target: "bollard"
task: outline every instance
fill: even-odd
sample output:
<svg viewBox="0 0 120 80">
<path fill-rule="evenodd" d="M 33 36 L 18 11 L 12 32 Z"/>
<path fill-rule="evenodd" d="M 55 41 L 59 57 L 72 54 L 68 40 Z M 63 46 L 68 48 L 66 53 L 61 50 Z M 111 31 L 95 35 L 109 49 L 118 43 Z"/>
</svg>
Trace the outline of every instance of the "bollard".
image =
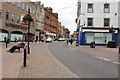
<svg viewBox="0 0 120 80">
<path fill-rule="evenodd" d="M 26 66 L 26 48 L 24 48 L 24 61 L 23 64 L 25 68 Z"/>
<path fill-rule="evenodd" d="M 6 47 L 7 49 L 7 44 L 8 44 L 6 41 Z"/>
</svg>

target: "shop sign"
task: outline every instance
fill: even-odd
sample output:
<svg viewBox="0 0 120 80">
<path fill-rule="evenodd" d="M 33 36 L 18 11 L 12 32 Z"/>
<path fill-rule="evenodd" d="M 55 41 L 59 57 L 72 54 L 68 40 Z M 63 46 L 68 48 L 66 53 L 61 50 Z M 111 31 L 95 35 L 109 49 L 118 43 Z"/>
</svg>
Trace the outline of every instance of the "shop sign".
<svg viewBox="0 0 120 80">
<path fill-rule="evenodd" d="M 22 29 L 26 30 L 28 28 L 26 26 L 18 25 L 10 23 L 5 22 L 5 26 L 16 28 Z"/>
</svg>

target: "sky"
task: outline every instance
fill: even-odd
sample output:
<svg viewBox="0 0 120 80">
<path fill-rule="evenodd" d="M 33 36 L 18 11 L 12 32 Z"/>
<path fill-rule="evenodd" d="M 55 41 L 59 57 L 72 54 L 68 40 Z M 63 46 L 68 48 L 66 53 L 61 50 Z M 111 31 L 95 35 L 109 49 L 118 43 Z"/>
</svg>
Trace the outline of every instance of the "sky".
<svg viewBox="0 0 120 80">
<path fill-rule="evenodd" d="M 59 21 L 61 22 L 62 26 L 64 26 L 70 30 L 72 35 L 73 31 L 75 31 L 77 27 L 77 23 L 76 25 L 75 20 L 77 17 L 77 0 L 30 0 L 33 1 L 41 1 L 42 3 L 42 5 L 43 3 L 45 7 L 52 7 L 53 8 L 53 12 L 56 13 L 58 13 Z"/>
</svg>

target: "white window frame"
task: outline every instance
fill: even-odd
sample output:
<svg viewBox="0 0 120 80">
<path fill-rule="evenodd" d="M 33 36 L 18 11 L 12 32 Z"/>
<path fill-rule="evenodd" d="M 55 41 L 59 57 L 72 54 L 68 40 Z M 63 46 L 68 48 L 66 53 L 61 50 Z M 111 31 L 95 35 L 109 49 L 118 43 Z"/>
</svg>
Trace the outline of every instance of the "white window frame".
<svg viewBox="0 0 120 80">
<path fill-rule="evenodd" d="M 109 3 L 105 3 L 104 6 L 104 13 L 110 13 L 110 4 Z M 105 8 L 105 5 L 108 5 L 108 8 Z"/>
<path fill-rule="evenodd" d="M 20 23 L 20 16 L 17 16 L 17 23 Z"/>
<path fill-rule="evenodd" d="M 25 3 L 22 4 L 22 8 L 24 11 L 25 7 Z"/>
<path fill-rule="evenodd" d="M 28 13 L 28 5 L 26 5 L 26 10 Z"/>
<path fill-rule="evenodd" d="M 89 13 L 93 13 L 93 5 L 94 4 L 90 3 L 89 2 L 87 12 Z M 90 7 L 89 9 L 89 5 L 92 5 L 91 9 Z"/>
<path fill-rule="evenodd" d="M 18 8 L 20 8 L 20 2 L 18 2 Z"/>
</svg>

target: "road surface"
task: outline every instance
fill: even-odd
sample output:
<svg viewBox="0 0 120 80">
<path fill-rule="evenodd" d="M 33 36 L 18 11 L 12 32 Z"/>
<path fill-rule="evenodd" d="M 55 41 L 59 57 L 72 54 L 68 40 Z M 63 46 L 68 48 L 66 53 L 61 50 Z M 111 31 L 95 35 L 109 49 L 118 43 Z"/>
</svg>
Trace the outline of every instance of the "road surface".
<svg viewBox="0 0 120 80">
<path fill-rule="evenodd" d="M 56 58 L 57 59 L 72 72 L 77 76 L 80 78 L 118 78 L 118 64 L 116 64 L 110 61 L 100 59 L 91 54 L 81 52 L 82 51 L 77 50 L 74 48 L 72 48 L 64 44 L 66 43 L 62 42 L 53 42 L 55 43 L 51 43 L 48 47 L 51 52 Z"/>
</svg>

